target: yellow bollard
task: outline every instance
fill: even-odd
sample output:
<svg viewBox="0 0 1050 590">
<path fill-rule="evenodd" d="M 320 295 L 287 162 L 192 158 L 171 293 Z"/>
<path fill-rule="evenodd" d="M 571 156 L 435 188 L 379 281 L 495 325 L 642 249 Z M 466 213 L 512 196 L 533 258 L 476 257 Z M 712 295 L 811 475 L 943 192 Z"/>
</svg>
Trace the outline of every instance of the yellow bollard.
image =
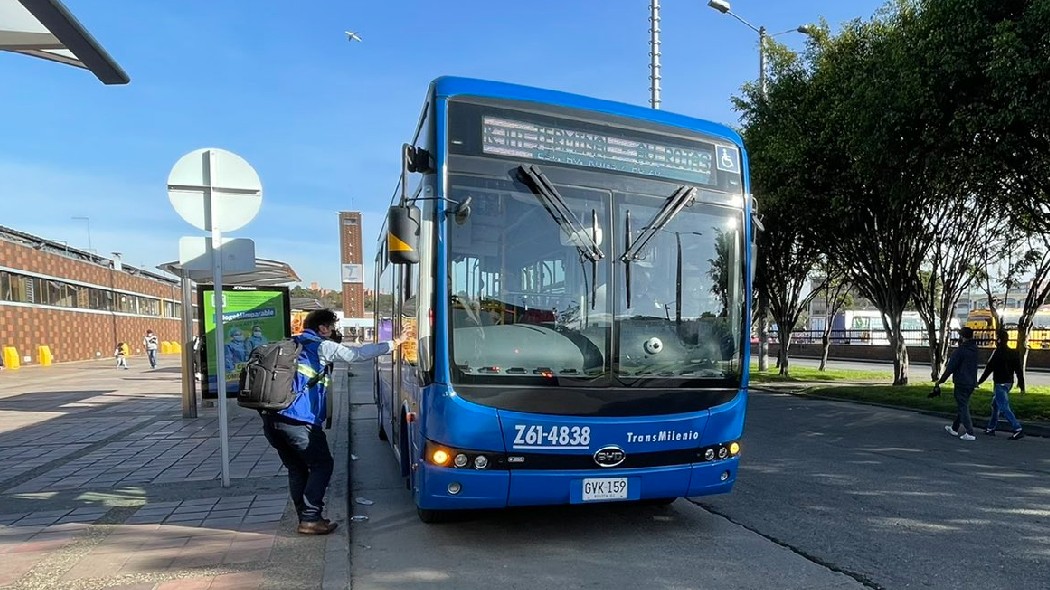
<svg viewBox="0 0 1050 590">
<path fill-rule="evenodd" d="M 161 354 L 171 354 L 171 343 L 167 341 L 162 341 L 160 344 L 160 350 Z"/>
<path fill-rule="evenodd" d="M 16 348 L 12 346 L 3 346 L 2 353 L 4 366 L 9 369 L 16 369 L 20 367 L 20 357 Z"/>
<path fill-rule="evenodd" d="M 172 353 L 175 354 L 181 354 L 182 352 L 182 347 L 180 343 L 176 342 L 171 342 Z"/>
<path fill-rule="evenodd" d="M 37 348 L 37 355 L 38 361 L 41 366 L 49 366 L 52 364 L 53 358 L 52 354 L 48 345 L 39 345 Z"/>
</svg>

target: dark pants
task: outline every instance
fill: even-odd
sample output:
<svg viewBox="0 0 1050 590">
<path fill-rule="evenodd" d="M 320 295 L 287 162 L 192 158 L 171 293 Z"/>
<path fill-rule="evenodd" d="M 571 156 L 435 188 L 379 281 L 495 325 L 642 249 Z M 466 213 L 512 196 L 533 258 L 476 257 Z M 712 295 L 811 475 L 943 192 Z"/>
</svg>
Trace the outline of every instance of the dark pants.
<svg viewBox="0 0 1050 590">
<path fill-rule="evenodd" d="M 276 449 L 283 464 L 288 472 L 289 490 L 291 498 L 296 507 L 300 523 L 322 520 L 323 500 L 333 472 L 334 461 L 328 445 L 325 433 L 321 427 L 284 420 L 271 414 L 263 414 L 263 432 L 270 445 Z"/>
<path fill-rule="evenodd" d="M 972 435 L 974 434 L 970 410 L 970 400 L 975 388 L 970 388 L 955 386 L 954 391 L 954 395 L 957 405 L 957 415 L 953 423 L 953 430 L 959 433 L 960 425 L 964 428 L 966 433 Z"/>
</svg>

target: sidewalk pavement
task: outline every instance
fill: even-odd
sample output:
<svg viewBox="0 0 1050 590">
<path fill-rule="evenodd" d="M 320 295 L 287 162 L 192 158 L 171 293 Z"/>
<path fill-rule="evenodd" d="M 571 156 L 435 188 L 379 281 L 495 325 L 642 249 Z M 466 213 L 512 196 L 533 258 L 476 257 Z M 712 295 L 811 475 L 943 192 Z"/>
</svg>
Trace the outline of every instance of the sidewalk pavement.
<svg viewBox="0 0 1050 590">
<path fill-rule="evenodd" d="M 161 357 L 162 366 L 154 370 L 137 363 L 127 371 L 114 368 L 109 360 L 0 371 L 0 563 L 0 588 L 86 590 L 113 588 L 144 590 L 294 588 L 349 588 L 349 547 L 347 510 L 349 408 L 338 403 L 328 437 L 337 464 L 325 511 L 342 526 L 331 536 L 296 535 L 296 514 L 288 498 L 286 472 L 263 436 L 258 416 L 231 403 L 229 417 L 230 488 L 221 487 L 217 407 L 199 408 L 199 418 L 181 418 L 180 371 L 172 357 Z M 349 383 L 345 369 L 334 373 L 333 387 L 344 393 Z"/>
</svg>

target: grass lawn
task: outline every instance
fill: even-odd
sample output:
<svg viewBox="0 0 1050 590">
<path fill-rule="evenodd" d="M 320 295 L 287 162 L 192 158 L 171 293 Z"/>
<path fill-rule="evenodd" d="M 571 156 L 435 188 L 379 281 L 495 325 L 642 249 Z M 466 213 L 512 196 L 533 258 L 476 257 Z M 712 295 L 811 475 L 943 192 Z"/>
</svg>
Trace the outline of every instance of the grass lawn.
<svg viewBox="0 0 1050 590">
<path fill-rule="evenodd" d="M 771 362 L 768 370 L 764 372 L 759 372 L 756 364 L 751 364 L 750 379 L 752 383 L 801 383 L 856 382 L 893 382 L 893 371 L 873 371 L 830 369 L 820 371 L 814 367 L 795 365 L 789 365 L 790 376 L 781 376 Z"/>
<path fill-rule="evenodd" d="M 955 404 L 950 382 L 942 386 L 942 396 L 932 399 L 927 397 L 933 386 L 926 373 L 916 374 L 914 369 L 909 372 L 913 385 L 897 387 L 892 386 L 892 372 L 882 371 L 855 371 L 830 369 L 824 372 L 808 367 L 790 367 L 790 377 L 777 376 L 775 368 L 763 373 L 757 372 L 757 365 L 751 367 L 751 384 L 774 383 L 791 383 L 799 385 L 799 393 L 893 405 L 923 410 L 955 413 Z M 1010 395 L 1010 404 L 1019 420 L 1050 421 L 1050 386 L 1028 387 L 1025 395 L 1021 395 L 1015 386 Z M 975 391 L 971 401 L 971 411 L 974 416 L 987 418 L 990 414 L 992 383 L 986 382 Z"/>
</svg>

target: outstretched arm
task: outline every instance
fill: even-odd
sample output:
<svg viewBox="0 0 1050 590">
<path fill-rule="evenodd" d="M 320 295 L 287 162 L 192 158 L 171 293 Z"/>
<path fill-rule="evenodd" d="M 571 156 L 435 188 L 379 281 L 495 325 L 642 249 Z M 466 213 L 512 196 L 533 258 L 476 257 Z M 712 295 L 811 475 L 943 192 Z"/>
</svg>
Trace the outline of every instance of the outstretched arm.
<svg viewBox="0 0 1050 590">
<path fill-rule="evenodd" d="M 322 341 L 320 345 L 320 355 L 329 362 L 339 360 L 349 363 L 369 360 L 389 353 L 402 343 L 408 340 L 408 330 L 404 328 L 399 336 L 390 341 L 373 344 L 357 345 L 338 344 L 329 340 Z"/>
</svg>

